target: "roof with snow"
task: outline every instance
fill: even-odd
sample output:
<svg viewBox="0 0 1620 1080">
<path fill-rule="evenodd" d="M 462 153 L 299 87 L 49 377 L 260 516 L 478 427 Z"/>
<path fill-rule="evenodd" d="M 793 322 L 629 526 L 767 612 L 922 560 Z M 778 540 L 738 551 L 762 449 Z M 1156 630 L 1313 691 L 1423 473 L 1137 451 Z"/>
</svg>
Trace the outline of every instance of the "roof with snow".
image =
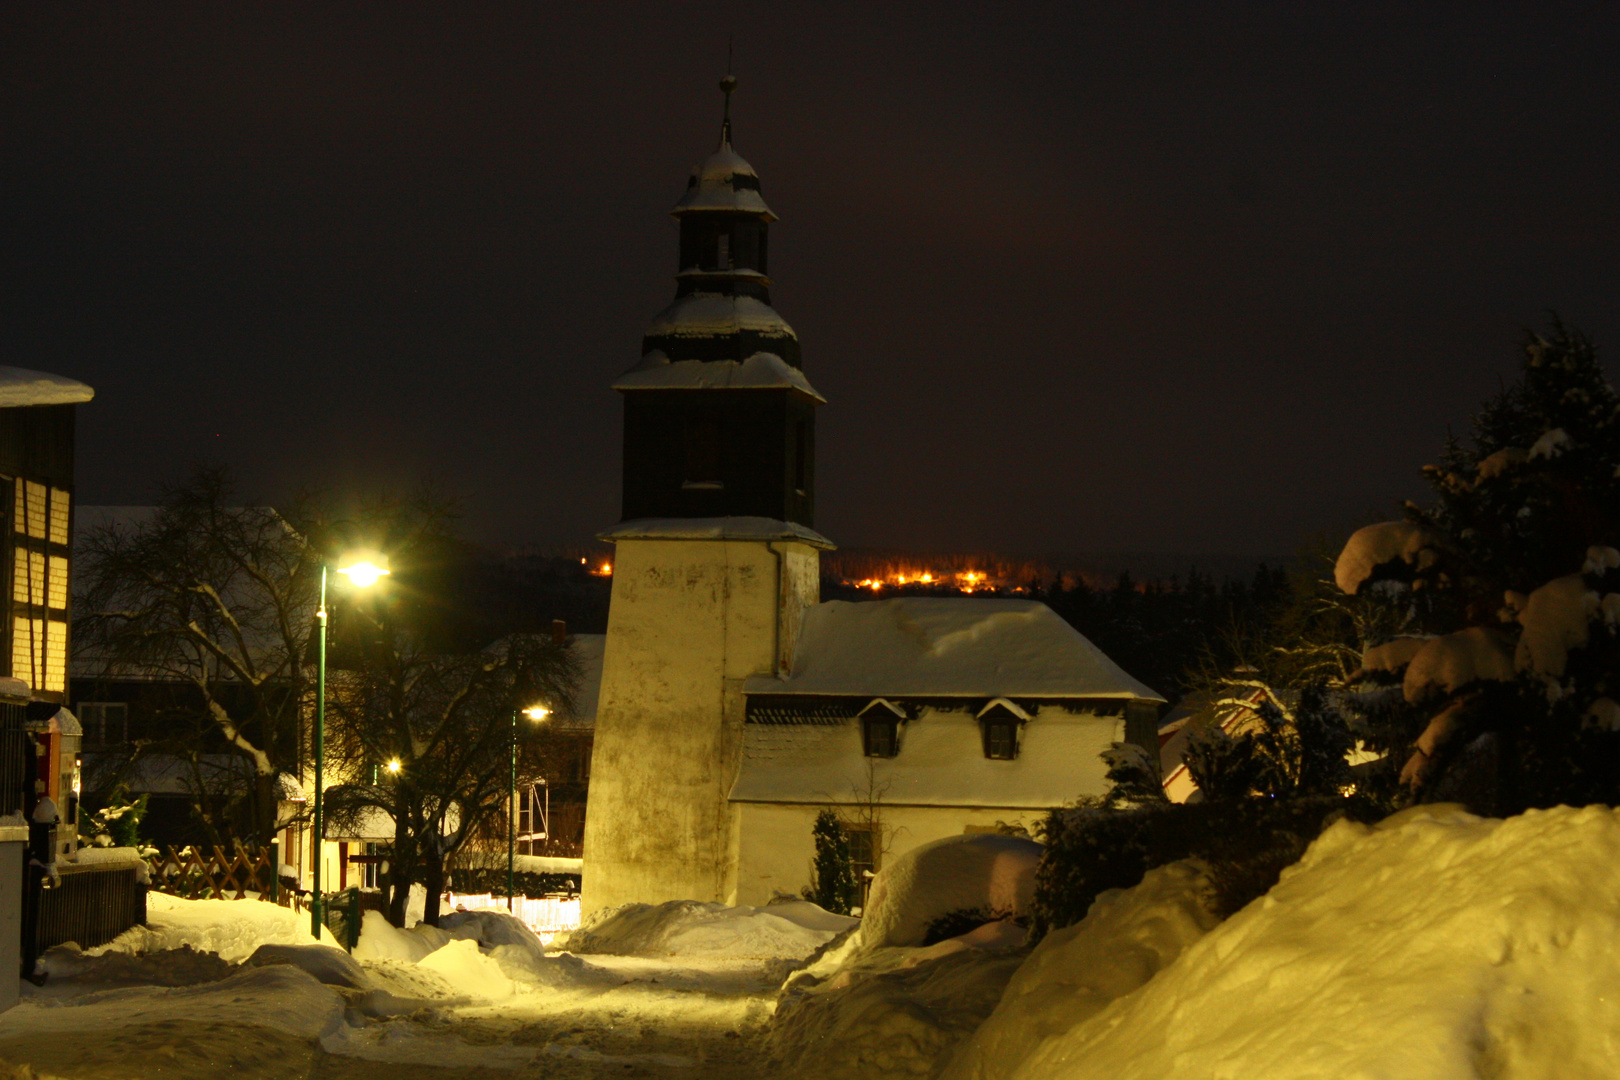
<svg viewBox="0 0 1620 1080">
<path fill-rule="evenodd" d="M 1100 754 L 1124 734 L 1120 718 L 1070 713 L 1057 706 L 1044 705 L 1023 728 L 1016 760 L 989 759 L 982 752 L 980 723 L 972 712 L 927 709 L 903 725 L 897 757 L 865 757 L 860 724 L 745 724 L 742 764 L 729 798 L 736 802 L 795 803 L 848 803 L 861 801 L 863 792 L 880 791 L 885 805 L 985 807 L 990 808 L 1048 808 L 1072 802 L 1079 795 L 1102 794 L 1108 787 Z"/>
<path fill-rule="evenodd" d="M 707 540 L 798 540 L 823 550 L 834 550 L 835 544 L 815 531 L 797 523 L 756 516 L 729 516 L 710 518 L 644 518 L 625 521 L 597 535 L 599 539 L 610 542 L 629 539 Z"/>
<path fill-rule="evenodd" d="M 579 680 L 572 715 L 559 718 L 558 726 L 565 730 L 590 730 L 594 728 L 601 684 L 606 634 L 572 634 L 569 639 L 571 652 L 579 667 Z"/>
<path fill-rule="evenodd" d="M 676 205 L 673 212 L 678 215 L 689 211 L 726 210 L 747 212 L 762 215 L 767 220 L 776 220 L 776 216 L 765 203 L 760 193 L 758 176 L 752 166 L 732 149 L 727 140 L 712 154 L 694 169 L 686 191 Z"/>
<path fill-rule="evenodd" d="M 785 679 L 758 675 L 745 683 L 745 693 L 889 696 L 952 696 L 986 698 L 1136 698 L 1164 701 L 1159 694 L 1130 676 L 1045 604 L 1028 600 L 910 597 L 879 601 L 833 601 L 809 607 L 803 615 L 791 674 Z"/>
<path fill-rule="evenodd" d="M 93 389 L 82 382 L 61 376 L 8 366 L 0 366 L 0 407 L 13 407 L 70 404 L 90 401 L 94 395 Z"/>
<path fill-rule="evenodd" d="M 794 337 L 794 331 L 770 305 L 753 297 L 710 292 L 695 292 L 676 299 L 655 317 L 645 332 L 647 337 L 705 337 L 734 334 L 750 330 L 765 337 Z"/>
<path fill-rule="evenodd" d="M 808 381 L 802 372 L 774 353 L 757 352 L 740 362 L 732 360 L 685 360 L 672 362 L 666 353 L 655 349 L 644 356 L 641 361 L 612 384 L 614 390 L 671 389 L 794 389 L 824 404 L 825 400 Z"/>
</svg>

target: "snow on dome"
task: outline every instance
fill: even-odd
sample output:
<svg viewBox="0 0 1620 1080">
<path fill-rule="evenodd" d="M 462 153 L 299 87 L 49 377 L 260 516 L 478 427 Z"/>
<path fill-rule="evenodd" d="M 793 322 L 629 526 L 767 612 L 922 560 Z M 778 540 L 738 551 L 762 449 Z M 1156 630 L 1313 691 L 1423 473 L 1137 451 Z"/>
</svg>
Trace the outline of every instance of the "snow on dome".
<svg viewBox="0 0 1620 1080">
<path fill-rule="evenodd" d="M 1511 639 L 1501 631 L 1479 627 L 1472 627 L 1427 641 L 1412 657 L 1408 665 L 1403 685 L 1405 699 L 1410 703 L 1417 703 L 1437 692 L 1450 693 L 1478 680 L 1511 681 L 1515 674 Z"/>
<path fill-rule="evenodd" d="M 1356 531 L 1348 540 L 1335 564 L 1335 582 L 1344 593 L 1353 594 L 1371 577 L 1377 568 L 1398 559 L 1421 570 L 1430 567 L 1435 559 L 1433 538 L 1422 528 L 1412 523 L 1396 521 L 1368 525 Z"/>
<path fill-rule="evenodd" d="M 753 297 L 697 292 L 678 298 L 655 317 L 646 331 L 646 337 L 711 337 L 735 334 L 745 330 L 769 336 L 794 338 L 794 331 L 771 306 Z"/>
<path fill-rule="evenodd" d="M 760 194 L 758 176 L 752 166 L 726 143 L 695 168 L 687 189 L 676 205 L 674 213 L 696 210 L 735 210 L 763 215 L 768 220 L 776 220 L 776 216 L 767 205 Z M 746 178 L 741 184 L 736 181 L 738 177 Z"/>
<path fill-rule="evenodd" d="M 1043 603 L 1028 600 L 910 597 L 879 601 L 828 601 L 805 609 L 791 674 L 784 681 L 768 676 L 750 678 L 744 688 L 746 693 L 787 693 L 900 697 L 910 695 L 1058 698 L 1140 698 L 1163 701 L 1159 694 L 1133 678 Z"/>
<path fill-rule="evenodd" d="M 1519 669 L 1560 678 L 1565 672 L 1568 650 L 1587 644 L 1589 621 L 1601 608 L 1601 601 L 1597 594 L 1588 590 L 1581 575 L 1569 575 L 1551 581 L 1532 592 L 1518 617 L 1523 629 L 1517 647 L 1515 661 Z"/>
<path fill-rule="evenodd" d="M 84 383 L 61 376 L 8 366 L 0 366 L 0 407 L 10 407 L 71 404 L 90 401 L 94 395 L 93 389 Z"/>
<path fill-rule="evenodd" d="M 646 354 L 639 363 L 614 382 L 612 388 L 618 390 L 667 389 L 764 389 L 791 388 L 825 404 L 825 400 L 808 381 L 801 370 L 793 367 L 775 353 L 757 352 L 740 362 L 732 360 L 688 360 L 672 362 L 662 350 L 655 349 Z"/>
</svg>

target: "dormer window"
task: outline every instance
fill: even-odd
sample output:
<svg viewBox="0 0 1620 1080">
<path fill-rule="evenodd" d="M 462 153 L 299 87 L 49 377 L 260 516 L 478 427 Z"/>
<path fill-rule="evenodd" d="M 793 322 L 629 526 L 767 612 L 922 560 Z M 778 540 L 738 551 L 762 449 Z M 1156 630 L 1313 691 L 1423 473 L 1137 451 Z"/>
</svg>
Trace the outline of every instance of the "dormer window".
<svg viewBox="0 0 1620 1080">
<path fill-rule="evenodd" d="M 905 715 L 900 708 L 884 699 L 879 698 L 870 703 L 859 716 L 862 727 L 863 750 L 866 757 L 891 758 L 898 756 L 899 726 Z"/>
<path fill-rule="evenodd" d="M 1018 757 L 1019 739 L 1022 725 L 1030 719 L 1030 714 L 1016 703 L 1004 698 L 997 698 L 986 705 L 978 714 L 984 755 L 989 760 L 1014 760 Z"/>
</svg>

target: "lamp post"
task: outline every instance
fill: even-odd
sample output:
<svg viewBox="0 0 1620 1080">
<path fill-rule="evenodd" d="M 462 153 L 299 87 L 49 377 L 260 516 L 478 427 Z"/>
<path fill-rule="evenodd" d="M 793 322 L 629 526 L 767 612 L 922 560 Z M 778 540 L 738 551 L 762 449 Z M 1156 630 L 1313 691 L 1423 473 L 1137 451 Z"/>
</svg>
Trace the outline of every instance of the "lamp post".
<svg viewBox="0 0 1620 1080">
<path fill-rule="evenodd" d="M 508 870 L 507 877 L 509 914 L 514 910 L 515 883 L 514 878 L 515 854 L 515 827 L 517 812 L 515 783 L 517 758 L 517 719 L 519 711 L 537 723 L 550 714 L 550 710 L 542 706 L 532 706 L 522 710 L 514 709 L 512 713 L 512 731 L 509 780 L 508 819 Z"/>
<path fill-rule="evenodd" d="M 321 565 L 319 604 L 317 611 L 318 632 L 316 713 L 313 737 L 314 777 L 311 925 L 312 934 L 319 942 L 324 918 L 321 878 L 324 832 L 323 809 L 324 719 L 328 619 L 327 604 L 328 563 L 324 560 Z M 345 564 L 335 568 L 336 572 L 346 575 L 356 587 L 367 587 L 391 572 L 383 558 L 356 555 L 340 560 Z"/>
</svg>

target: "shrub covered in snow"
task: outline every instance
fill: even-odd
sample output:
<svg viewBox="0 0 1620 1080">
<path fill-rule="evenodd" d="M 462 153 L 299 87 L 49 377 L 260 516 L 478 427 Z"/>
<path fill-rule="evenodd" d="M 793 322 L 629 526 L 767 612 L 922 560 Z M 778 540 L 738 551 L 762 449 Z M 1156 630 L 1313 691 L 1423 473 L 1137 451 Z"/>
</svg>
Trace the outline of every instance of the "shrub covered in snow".
<svg viewBox="0 0 1620 1080">
<path fill-rule="evenodd" d="M 943 919 L 956 918 L 964 928 L 970 913 L 984 912 L 984 922 L 1000 918 L 1023 918 L 1030 915 L 1042 845 L 1024 838 L 995 834 L 977 834 L 943 838 L 920 846 L 888 862 L 874 879 L 859 934 L 863 948 L 924 945 L 929 939 L 929 928 L 943 926 Z"/>
<path fill-rule="evenodd" d="M 1039 868 L 1033 902 L 1033 930 L 1037 937 L 1083 921 L 1098 896 L 1109 890 L 1134 887 L 1152 869 L 1193 857 L 1202 860 L 1209 893 L 1204 905 L 1224 915 L 1236 911 L 1266 892 L 1329 822 L 1339 817 L 1376 818 L 1381 811 L 1362 800 L 1333 796 L 1294 799 L 1249 798 L 1235 801 L 1185 804 L 1156 803 L 1125 810 L 1085 807 L 1054 810 L 1042 824 L 1046 853 Z"/>
</svg>

